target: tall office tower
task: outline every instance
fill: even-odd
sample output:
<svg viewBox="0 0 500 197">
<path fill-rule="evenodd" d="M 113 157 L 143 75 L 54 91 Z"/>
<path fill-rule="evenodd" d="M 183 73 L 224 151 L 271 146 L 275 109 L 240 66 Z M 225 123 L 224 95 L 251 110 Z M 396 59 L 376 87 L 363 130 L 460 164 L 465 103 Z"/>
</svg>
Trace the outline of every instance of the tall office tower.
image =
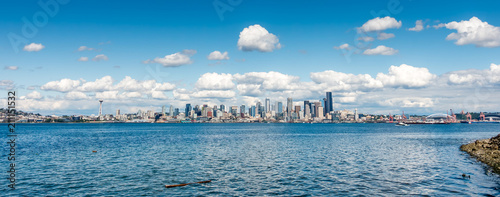
<svg viewBox="0 0 500 197">
<path fill-rule="evenodd" d="M 294 109 L 296 114 L 297 114 L 298 117 L 299 115 L 300 110 L 301 112 L 301 107 L 302 106 L 298 105 L 294 107 L 296 108 Z"/>
<path fill-rule="evenodd" d="M 283 113 L 283 107 L 282 102 L 278 102 L 278 112 L 279 114 Z"/>
<path fill-rule="evenodd" d="M 271 112 L 270 105 L 270 100 L 271 99 L 267 98 L 265 100 L 265 113 L 269 112 L 270 110 Z"/>
<path fill-rule="evenodd" d="M 304 110 L 303 109 L 304 113 L 304 117 L 309 114 L 306 113 L 310 113 L 310 106 L 309 101 L 304 101 L 304 108 L 303 106 Z"/>
<path fill-rule="evenodd" d="M 238 106 L 231 106 L 231 107 L 230 111 L 233 116 L 237 117 L 237 114 Z"/>
<path fill-rule="evenodd" d="M 261 104 L 262 103 L 258 102 L 256 104 L 256 109 L 255 113 L 260 115 L 261 113 Z"/>
<path fill-rule="evenodd" d="M 174 116 L 174 110 L 173 105 L 170 105 L 169 111 L 169 115 L 172 116 Z"/>
<path fill-rule="evenodd" d="M 333 112 L 333 101 L 332 92 L 326 92 L 325 105 L 324 104 L 325 108 L 325 114 L 327 114 L 331 112 L 332 110 Z"/>
<path fill-rule="evenodd" d="M 174 115 L 175 116 L 179 115 L 180 111 L 179 112 L 179 108 L 175 108 Z"/>
<path fill-rule="evenodd" d="M 315 113 L 315 117 L 323 117 L 323 113 L 324 111 L 323 109 L 320 101 L 316 101 L 318 102 L 314 102 L 314 104 L 315 110 L 314 108 Z M 321 112 L 320 110 L 321 108 Z"/>
<path fill-rule="evenodd" d="M 251 108 L 250 116 L 251 115 L 253 117 L 255 117 L 256 113 L 256 107 L 254 104 Z"/>
<path fill-rule="evenodd" d="M 293 101 L 291 97 L 290 97 L 288 98 L 287 99 L 287 114 L 290 118 L 293 108 Z"/>
<path fill-rule="evenodd" d="M 221 104 L 220 107 L 221 112 L 225 112 L 225 105 Z"/>
<path fill-rule="evenodd" d="M 167 112 L 165 112 L 166 108 L 164 104 L 162 107 L 162 116 L 166 116 L 166 114 L 165 113 Z"/>
<path fill-rule="evenodd" d="M 309 105 L 311 116 L 312 117 L 316 117 L 316 113 L 315 108 L 316 110 L 315 103 L 310 102 Z"/>
<path fill-rule="evenodd" d="M 119 117 L 120 115 L 120 109 L 117 109 L 116 112 L 116 117 Z"/>
<path fill-rule="evenodd" d="M 241 105 L 240 108 L 240 113 L 241 117 L 244 117 L 245 111 L 245 105 Z"/>
<path fill-rule="evenodd" d="M 186 104 L 185 113 L 186 118 L 188 115 L 189 117 L 189 113 L 192 109 L 191 104 Z M 172 111 L 169 112 L 172 113 Z M 172 115 L 171 113 L 170 115 Z"/>
</svg>

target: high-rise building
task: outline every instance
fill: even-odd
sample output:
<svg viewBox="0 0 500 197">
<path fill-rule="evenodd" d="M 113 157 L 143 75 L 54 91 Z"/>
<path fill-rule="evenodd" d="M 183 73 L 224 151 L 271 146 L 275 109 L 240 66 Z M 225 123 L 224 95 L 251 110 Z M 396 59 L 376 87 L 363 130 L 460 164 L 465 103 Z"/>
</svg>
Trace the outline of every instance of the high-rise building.
<svg viewBox="0 0 500 197">
<path fill-rule="evenodd" d="M 283 106 L 282 102 L 278 102 L 277 106 L 278 104 L 278 109 L 277 109 L 279 114 L 283 113 Z"/>
<path fill-rule="evenodd" d="M 326 92 L 326 95 L 324 107 L 325 111 L 324 110 L 325 114 L 331 113 L 329 112 L 333 111 L 333 101 L 332 92 Z"/>
<path fill-rule="evenodd" d="M 226 112 L 225 105 L 221 104 L 220 107 L 221 112 Z"/>
<path fill-rule="evenodd" d="M 265 113 L 269 112 L 271 110 L 270 107 L 270 100 L 271 99 L 267 98 L 265 100 Z"/>
<path fill-rule="evenodd" d="M 310 115 L 310 105 L 309 101 L 304 101 L 304 108 L 303 106 L 304 110 L 303 110 L 304 112 L 304 118 L 306 115 Z"/>
<path fill-rule="evenodd" d="M 244 117 L 245 111 L 245 105 L 241 105 L 240 108 L 240 113 L 241 117 Z"/>
<path fill-rule="evenodd" d="M 180 111 L 179 112 L 179 108 L 175 108 L 174 115 L 175 116 L 179 115 Z"/>
<path fill-rule="evenodd" d="M 256 113 L 256 107 L 254 104 L 251 108 L 250 116 L 251 115 L 253 117 L 255 117 Z"/>
<path fill-rule="evenodd" d="M 116 117 L 119 117 L 120 115 L 120 109 L 117 109 L 116 112 Z"/>
<path fill-rule="evenodd" d="M 287 99 L 287 114 L 290 118 L 293 108 L 293 101 L 291 97 L 290 97 L 288 98 Z"/>
<path fill-rule="evenodd" d="M 186 116 L 189 116 L 189 113 L 192 109 L 191 104 L 186 104 L 185 113 Z M 169 112 L 172 113 L 172 111 Z M 172 110 L 172 107 L 171 108 Z"/>
<path fill-rule="evenodd" d="M 166 109 L 165 105 L 163 105 L 162 108 L 162 116 L 166 116 L 166 111 L 165 113 Z"/>
<path fill-rule="evenodd" d="M 236 117 L 237 117 L 237 114 L 238 106 L 231 106 L 231 107 L 230 111 L 233 116 Z"/>
<path fill-rule="evenodd" d="M 170 105 L 169 111 L 169 115 L 172 116 L 174 116 L 174 110 L 173 105 Z"/>
<path fill-rule="evenodd" d="M 301 110 L 301 106 L 299 105 L 295 106 L 295 107 L 294 111 L 295 109 L 295 113 L 297 113 L 297 116 Z"/>
<path fill-rule="evenodd" d="M 321 117 L 323 116 L 323 112 L 324 112 L 320 101 L 316 101 L 318 102 L 314 102 L 314 109 L 315 107 L 314 112 L 315 112 L 314 116 L 315 115 L 314 117 Z M 321 112 L 320 110 L 321 108 Z"/>
<path fill-rule="evenodd" d="M 255 113 L 261 115 L 262 114 L 261 109 L 261 102 L 257 102 L 256 104 L 256 108 Z"/>
</svg>

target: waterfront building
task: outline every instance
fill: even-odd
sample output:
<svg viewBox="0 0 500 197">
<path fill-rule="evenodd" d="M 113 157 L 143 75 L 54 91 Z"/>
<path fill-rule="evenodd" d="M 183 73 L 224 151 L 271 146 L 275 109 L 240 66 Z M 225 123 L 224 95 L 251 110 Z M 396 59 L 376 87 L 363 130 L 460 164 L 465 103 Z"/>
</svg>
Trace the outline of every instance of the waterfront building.
<svg viewBox="0 0 500 197">
<path fill-rule="evenodd" d="M 333 112 L 333 101 L 332 92 L 326 92 L 326 97 L 324 103 L 325 101 L 324 107 L 325 105 L 325 109 L 324 113 L 326 114 L 331 112 L 332 110 Z"/>
<path fill-rule="evenodd" d="M 278 102 L 277 106 L 278 104 L 278 112 L 277 110 L 278 114 L 284 113 L 283 112 L 283 107 L 282 102 Z"/>
<path fill-rule="evenodd" d="M 290 97 L 288 98 L 287 99 L 287 112 L 288 116 L 291 116 L 292 114 L 293 108 L 292 110 L 293 106 L 293 101 L 291 97 Z"/>
<path fill-rule="evenodd" d="M 269 112 L 270 110 L 270 100 L 271 99 L 267 98 L 265 100 L 265 113 Z"/>
<path fill-rule="evenodd" d="M 186 116 L 191 116 L 190 113 L 192 109 L 191 104 L 186 104 L 185 112 Z M 170 113 L 172 112 L 171 110 Z M 172 115 L 171 113 L 170 115 Z"/>
</svg>

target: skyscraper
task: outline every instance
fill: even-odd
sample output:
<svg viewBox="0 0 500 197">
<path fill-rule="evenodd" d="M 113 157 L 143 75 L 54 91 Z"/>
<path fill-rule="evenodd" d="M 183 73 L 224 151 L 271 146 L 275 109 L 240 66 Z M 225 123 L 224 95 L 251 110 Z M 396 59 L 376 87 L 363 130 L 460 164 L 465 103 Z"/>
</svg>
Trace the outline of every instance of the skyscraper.
<svg viewBox="0 0 500 197">
<path fill-rule="evenodd" d="M 189 112 L 192 110 L 191 104 L 186 104 L 185 112 L 185 116 L 188 117 L 189 116 Z M 172 112 L 173 111 L 169 112 L 172 113 Z"/>
<path fill-rule="evenodd" d="M 290 118 L 293 108 L 293 101 L 291 97 L 290 97 L 288 98 L 287 99 L 287 114 Z"/>
<path fill-rule="evenodd" d="M 280 114 L 283 113 L 283 106 L 282 102 L 278 102 L 277 106 L 278 104 L 278 112 L 276 113 Z"/>
<path fill-rule="evenodd" d="M 221 104 L 220 106 L 220 110 L 221 112 L 225 112 L 225 105 Z"/>
<path fill-rule="evenodd" d="M 250 116 L 251 115 L 253 117 L 255 117 L 256 111 L 256 107 L 254 104 L 251 108 Z"/>
<path fill-rule="evenodd" d="M 162 108 L 162 116 L 166 116 L 165 112 L 166 108 L 165 110 L 165 105 L 163 105 Z"/>
<path fill-rule="evenodd" d="M 169 114 L 170 116 L 174 116 L 174 112 L 173 109 L 174 109 L 172 104 L 171 106 L 170 104 Z M 186 115 L 187 117 L 187 114 Z"/>
<path fill-rule="evenodd" d="M 303 109 L 304 113 L 304 118 L 306 115 L 310 115 L 310 110 L 311 112 L 310 107 L 309 101 L 304 101 L 304 108 L 303 106 L 304 110 Z"/>
<path fill-rule="evenodd" d="M 241 117 L 244 117 L 245 111 L 245 105 L 241 105 L 240 108 L 240 113 Z"/>
<path fill-rule="evenodd" d="M 257 102 L 256 104 L 256 108 L 255 113 L 260 115 L 261 113 L 262 115 L 261 108 L 261 102 Z"/>
<path fill-rule="evenodd" d="M 270 107 L 270 100 L 271 99 L 267 98 L 265 100 L 265 113 L 269 112 L 271 110 Z"/>
<path fill-rule="evenodd" d="M 326 92 L 325 106 L 324 110 L 325 108 L 325 114 L 327 114 L 331 112 L 332 110 L 333 112 L 333 101 L 332 92 Z"/>
</svg>

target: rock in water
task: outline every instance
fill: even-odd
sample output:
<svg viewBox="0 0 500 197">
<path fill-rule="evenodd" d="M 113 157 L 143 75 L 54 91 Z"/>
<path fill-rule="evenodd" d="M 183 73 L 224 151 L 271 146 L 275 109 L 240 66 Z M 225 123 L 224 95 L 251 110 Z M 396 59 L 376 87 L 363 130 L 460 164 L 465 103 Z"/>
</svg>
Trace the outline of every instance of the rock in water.
<svg viewBox="0 0 500 197">
<path fill-rule="evenodd" d="M 500 149 L 499 151 L 500 144 L 500 134 L 492 138 L 481 140 L 477 140 L 473 143 L 462 145 L 459 149 L 468 153 L 472 156 L 476 158 L 480 161 L 492 167 L 496 173 L 500 173 Z"/>
</svg>

